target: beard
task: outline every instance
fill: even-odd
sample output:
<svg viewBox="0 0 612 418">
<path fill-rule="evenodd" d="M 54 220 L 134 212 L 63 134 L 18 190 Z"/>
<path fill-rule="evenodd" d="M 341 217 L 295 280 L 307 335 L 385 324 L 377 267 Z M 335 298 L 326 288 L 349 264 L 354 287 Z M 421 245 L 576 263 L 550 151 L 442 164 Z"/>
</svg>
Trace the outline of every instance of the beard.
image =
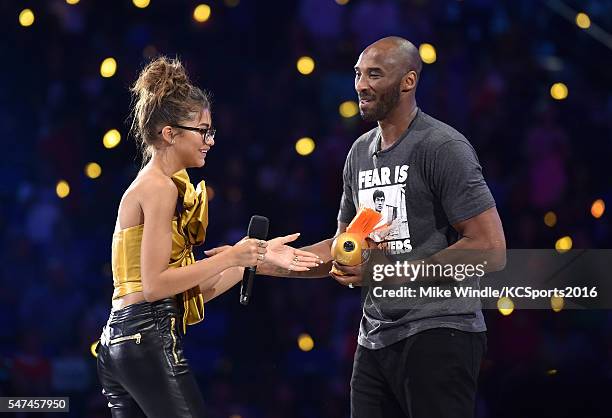
<svg viewBox="0 0 612 418">
<path fill-rule="evenodd" d="M 389 112 L 393 110 L 399 101 L 400 95 L 400 85 L 398 82 L 398 85 L 381 94 L 378 99 L 374 102 L 369 110 L 365 111 L 360 108 L 360 114 L 363 120 L 370 122 L 379 121 L 385 119 Z"/>
</svg>

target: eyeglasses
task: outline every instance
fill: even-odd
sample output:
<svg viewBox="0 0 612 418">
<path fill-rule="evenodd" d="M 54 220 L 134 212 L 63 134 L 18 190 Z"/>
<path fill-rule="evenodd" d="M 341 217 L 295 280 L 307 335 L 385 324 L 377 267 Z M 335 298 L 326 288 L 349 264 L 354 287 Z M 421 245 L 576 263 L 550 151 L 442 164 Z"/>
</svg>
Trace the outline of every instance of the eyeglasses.
<svg viewBox="0 0 612 418">
<path fill-rule="evenodd" d="M 207 128 L 191 127 L 180 125 L 169 125 L 169 126 L 186 130 L 197 132 L 201 135 L 203 140 L 214 140 L 214 136 L 215 136 L 216 131 L 213 127 Z M 161 129 L 158 133 L 158 135 L 162 133 Z"/>
</svg>

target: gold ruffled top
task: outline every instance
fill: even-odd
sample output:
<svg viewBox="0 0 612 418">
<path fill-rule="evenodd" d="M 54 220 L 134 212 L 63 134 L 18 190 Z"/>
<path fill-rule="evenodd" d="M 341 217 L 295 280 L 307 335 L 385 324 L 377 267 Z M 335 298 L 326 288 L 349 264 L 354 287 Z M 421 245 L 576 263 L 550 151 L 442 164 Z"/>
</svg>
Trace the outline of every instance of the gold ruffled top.
<svg viewBox="0 0 612 418">
<path fill-rule="evenodd" d="M 208 223 L 208 209 L 205 182 L 201 181 L 195 189 L 191 183 L 186 170 L 181 170 L 171 177 L 177 187 L 182 203 L 182 209 L 178 218 L 172 221 L 172 248 L 169 268 L 183 267 L 195 263 L 193 251 L 194 246 L 200 245 L 204 242 Z M 113 234 L 112 249 L 112 268 L 114 289 L 113 300 L 131 293 L 142 291 L 142 286 L 140 266 L 140 258 L 141 244 L 144 225 L 138 225 L 118 231 Z M 198 285 L 184 292 L 180 296 L 184 306 L 183 326 L 185 332 L 187 325 L 192 325 L 204 320 L 204 300 Z"/>
</svg>

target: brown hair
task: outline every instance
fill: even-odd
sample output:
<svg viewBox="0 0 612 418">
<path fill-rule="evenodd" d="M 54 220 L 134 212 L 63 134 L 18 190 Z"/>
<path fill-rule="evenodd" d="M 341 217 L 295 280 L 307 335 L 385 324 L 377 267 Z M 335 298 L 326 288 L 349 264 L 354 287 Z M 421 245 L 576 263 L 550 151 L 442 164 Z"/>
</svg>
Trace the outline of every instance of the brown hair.
<svg viewBox="0 0 612 418">
<path fill-rule="evenodd" d="M 178 58 L 170 59 L 164 56 L 160 56 L 146 65 L 133 85 L 130 90 L 132 94 L 132 121 L 131 130 L 143 155 L 143 167 L 151 156 L 151 148 L 160 141 L 159 132 L 164 126 L 178 123 L 183 120 L 188 119 L 194 113 L 199 113 L 206 109 L 210 110 L 210 100 L 209 95 L 191 83 L 182 64 Z"/>
</svg>

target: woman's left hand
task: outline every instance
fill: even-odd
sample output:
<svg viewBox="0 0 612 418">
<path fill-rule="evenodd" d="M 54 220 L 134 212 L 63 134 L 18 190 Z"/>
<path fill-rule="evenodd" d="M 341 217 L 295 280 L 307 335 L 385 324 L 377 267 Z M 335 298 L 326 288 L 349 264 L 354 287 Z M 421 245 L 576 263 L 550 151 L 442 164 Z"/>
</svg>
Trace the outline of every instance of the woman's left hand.
<svg viewBox="0 0 612 418">
<path fill-rule="evenodd" d="M 291 247 L 285 244 L 296 240 L 299 236 L 299 233 L 289 235 L 275 238 L 267 241 L 268 244 L 265 262 L 290 271 L 307 271 L 311 268 L 319 266 L 322 262 L 316 254 Z"/>
</svg>

